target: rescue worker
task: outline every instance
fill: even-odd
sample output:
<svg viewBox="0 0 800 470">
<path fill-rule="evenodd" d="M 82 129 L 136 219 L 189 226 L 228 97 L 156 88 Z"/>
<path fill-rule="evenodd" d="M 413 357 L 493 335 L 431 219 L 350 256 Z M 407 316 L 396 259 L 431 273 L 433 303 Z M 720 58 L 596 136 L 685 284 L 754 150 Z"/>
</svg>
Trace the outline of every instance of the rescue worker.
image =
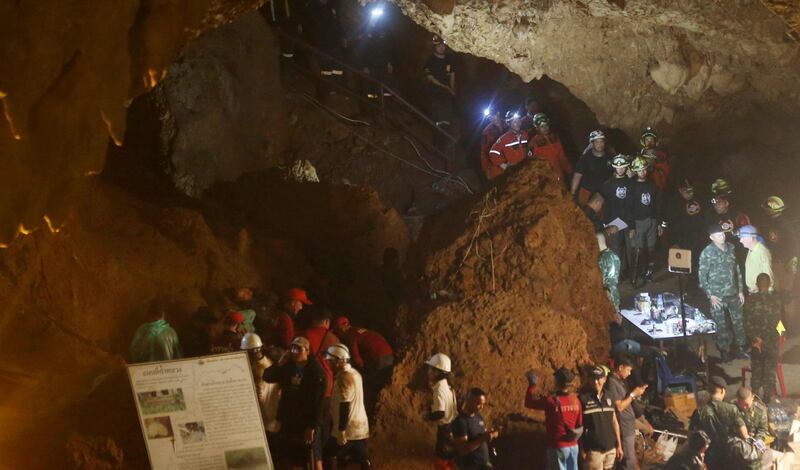
<svg viewBox="0 0 800 470">
<path fill-rule="evenodd" d="M 554 175 L 558 181 L 566 181 L 567 178 L 573 171 L 572 165 L 567 158 L 559 137 L 557 133 L 550 128 L 550 118 L 543 113 L 538 113 L 533 118 L 533 123 L 537 132 L 530 136 L 528 143 L 533 157 L 547 161 L 553 169 Z"/>
<path fill-rule="evenodd" d="M 690 433 L 687 444 L 678 450 L 668 461 L 664 470 L 706 470 L 705 460 L 705 456 L 711 441 L 707 434 L 701 430 L 697 430 Z"/>
<path fill-rule="evenodd" d="M 533 370 L 527 372 L 528 387 L 525 397 L 525 408 L 545 411 L 547 469 L 578 470 L 578 464 L 579 452 L 578 441 L 583 431 L 583 416 L 581 402 L 576 394 L 571 391 L 575 376 L 568 368 L 560 367 L 554 374 L 556 389 L 554 394 L 546 396 L 537 395 L 538 378 Z"/>
<path fill-rule="evenodd" d="M 395 41 L 391 30 L 385 17 L 387 6 L 366 5 L 362 8 L 365 18 L 363 22 L 364 26 L 356 41 L 357 45 L 355 52 L 356 60 L 364 73 L 385 84 L 394 87 Z M 369 84 L 366 91 L 367 98 L 376 99 L 382 94 L 386 96 L 391 96 L 390 92 L 376 85 Z M 376 14 L 376 10 L 382 12 L 380 15 Z"/>
<path fill-rule="evenodd" d="M 621 259 L 625 257 L 627 264 L 631 264 L 629 258 L 626 254 L 626 248 L 631 245 L 628 235 L 629 228 L 620 229 L 616 226 L 610 224 L 618 218 L 628 227 L 633 227 L 632 212 L 633 207 L 632 182 L 627 176 L 627 171 L 630 165 L 625 156 L 620 154 L 615 156 L 612 160 L 613 176 L 603 184 L 600 192 L 604 199 L 604 217 L 605 233 L 608 246 Z"/>
<path fill-rule="evenodd" d="M 605 236 L 600 231 L 596 235 L 600 251 L 599 260 L 599 264 L 602 276 L 603 286 L 616 312 L 620 311 L 620 297 L 618 289 L 619 279 L 621 266 L 621 262 L 618 256 L 606 246 Z"/>
<path fill-rule="evenodd" d="M 332 438 L 328 443 L 326 455 L 330 455 L 330 465 L 325 467 L 334 470 L 338 469 L 338 459 L 347 459 L 360 465 L 361 470 L 368 470 L 372 468 L 370 463 L 367 442 L 369 435 L 369 425 L 364 404 L 364 395 L 361 375 L 350 365 L 350 355 L 347 347 L 341 344 L 337 344 L 329 347 L 326 353 L 326 360 L 335 374 L 333 394 L 330 404 L 330 414 L 332 418 Z"/>
<path fill-rule="evenodd" d="M 180 336 L 184 357 L 197 357 L 210 354 L 211 350 L 211 329 L 218 322 L 212 310 L 206 306 L 202 306 L 192 315 L 190 322 L 185 329 L 181 331 Z"/>
<path fill-rule="evenodd" d="M 750 220 L 747 215 L 739 211 L 732 206 L 728 196 L 722 196 L 718 195 L 711 198 L 712 210 L 706 215 L 706 222 L 709 224 L 718 224 L 725 230 L 727 242 L 735 242 L 735 233 L 741 227 L 750 224 Z"/>
<path fill-rule="evenodd" d="M 363 328 L 353 327 L 347 317 L 341 316 L 336 319 L 335 330 L 344 344 L 348 346 L 352 360 L 353 365 L 363 372 L 365 380 L 365 392 L 367 408 L 371 414 L 377 402 L 378 392 L 390 383 L 394 362 L 394 354 L 391 346 L 382 335 L 374 331 Z"/>
<path fill-rule="evenodd" d="M 313 305 L 304 290 L 297 288 L 291 288 L 285 295 L 281 312 L 276 321 L 273 332 L 273 339 L 275 344 L 284 349 L 288 349 L 291 342 L 295 335 L 295 320 L 305 305 Z"/>
<path fill-rule="evenodd" d="M 241 341 L 240 349 L 247 352 L 253 375 L 259 404 L 265 429 L 269 433 L 276 433 L 279 429 L 279 423 L 277 419 L 278 404 L 280 399 L 280 390 L 278 385 L 268 383 L 263 379 L 264 371 L 272 365 L 272 361 L 263 353 L 263 343 L 259 335 L 252 333 L 246 333 Z"/>
<path fill-rule="evenodd" d="M 309 306 L 306 311 L 310 312 L 311 320 L 311 327 L 298 334 L 309 340 L 311 355 L 317 358 L 325 371 L 328 384 L 325 395 L 326 399 L 330 399 L 333 389 L 333 372 L 324 358 L 325 353 L 331 346 L 342 343 L 337 335 L 331 331 L 331 314 L 325 309 L 313 306 Z"/>
<path fill-rule="evenodd" d="M 451 57 L 447 53 L 446 43 L 439 35 L 434 35 L 432 39 L 433 47 L 433 55 L 425 62 L 424 71 L 426 77 L 427 95 L 432 119 L 436 125 L 442 127 L 451 125 L 454 117 L 454 104 L 456 75 Z"/>
<path fill-rule="evenodd" d="M 671 171 L 670 166 L 670 157 L 668 153 L 659 147 L 659 137 L 656 131 L 651 127 L 645 128 L 640 137 L 640 143 L 642 147 L 640 153 L 649 164 L 651 177 L 657 188 L 662 192 L 666 191 L 669 184 Z"/>
<path fill-rule="evenodd" d="M 749 436 L 743 417 L 736 406 L 725 401 L 727 383 L 722 377 L 712 376 L 709 382 L 710 400 L 704 405 L 698 408 L 692 417 L 690 425 L 691 430 L 702 430 L 707 434 L 711 441 L 704 461 L 710 470 L 714 470 L 737 467 L 731 465 L 727 444 L 728 438 L 738 436 L 746 440 Z"/>
<path fill-rule="evenodd" d="M 638 280 L 640 273 L 640 266 L 644 265 L 646 269 L 643 275 L 643 281 L 650 282 L 654 273 L 655 260 L 651 257 L 656 245 L 657 238 L 663 234 L 663 228 L 660 223 L 658 206 L 656 196 L 657 189 L 652 181 L 648 180 L 647 163 L 640 156 L 633 160 L 631 167 L 636 174 L 636 178 L 632 185 L 632 213 L 631 218 L 634 223 L 629 233 L 634 250 L 631 283 L 635 290 L 639 285 Z"/>
<path fill-rule="evenodd" d="M 705 245 L 706 235 L 704 214 L 700 203 L 695 196 L 695 189 L 688 180 L 684 179 L 678 188 L 678 197 L 673 198 L 667 216 L 667 222 L 671 240 L 673 244 L 681 248 L 692 250 L 693 266 L 697 266 L 700 253 Z"/>
<path fill-rule="evenodd" d="M 737 235 L 742 246 L 748 250 L 745 265 L 745 283 L 750 293 L 758 292 L 756 280 L 758 275 L 762 273 L 769 275 L 770 279 L 774 281 L 774 276 L 772 268 L 772 259 L 770 251 L 764 244 L 756 227 L 749 225 L 740 228 Z"/>
<path fill-rule="evenodd" d="M 172 360 L 182 358 L 182 352 L 177 333 L 165 319 L 165 306 L 162 300 L 156 299 L 149 306 L 145 323 L 139 326 L 135 333 L 129 349 L 129 363 L 137 363 Z"/>
<path fill-rule="evenodd" d="M 478 388 L 471 388 L 468 393 L 464 407 L 452 423 L 453 444 L 457 455 L 456 460 L 458 470 L 488 470 L 492 468 L 488 444 L 498 437 L 498 431 L 486 429 L 485 421 L 480 412 L 484 408 L 486 400 L 486 393 Z"/>
<path fill-rule="evenodd" d="M 647 383 L 630 390 L 626 381 L 633 371 L 633 361 L 627 356 L 620 356 L 615 360 L 614 367 L 606 382 L 605 387 L 606 396 L 614 405 L 620 430 L 620 435 L 622 442 L 623 458 L 618 466 L 618 470 L 639 470 L 639 464 L 635 448 L 636 424 L 636 417 L 633 405 L 635 401 L 647 391 Z"/>
<path fill-rule="evenodd" d="M 480 158 L 481 168 L 487 180 L 491 180 L 500 175 L 503 171 L 501 167 L 493 164 L 490 157 L 490 151 L 499 138 L 505 133 L 505 126 L 504 121 L 499 110 L 492 110 L 489 116 L 489 122 L 483 130 L 481 136 L 481 153 Z"/>
<path fill-rule="evenodd" d="M 232 302 L 232 309 L 240 311 L 244 317 L 244 321 L 241 327 L 243 333 L 255 332 L 255 320 L 257 315 L 255 310 L 253 307 L 253 293 L 251 289 L 247 288 L 240 288 L 236 290 L 234 298 Z"/>
<path fill-rule="evenodd" d="M 264 371 L 264 380 L 268 383 L 278 383 L 281 390 L 281 397 L 278 408 L 278 419 L 280 423 L 280 430 L 275 448 L 280 469 L 290 469 L 295 464 L 305 465 L 309 458 L 309 447 L 311 452 L 314 469 L 322 470 L 322 454 L 321 427 L 323 423 L 325 401 L 324 397 L 327 386 L 327 379 L 322 366 L 316 358 L 310 354 L 310 343 L 306 338 L 299 336 L 293 339 L 288 350 L 282 355 L 279 361 Z"/>
<path fill-rule="evenodd" d="M 744 291 L 744 281 L 735 257 L 733 245 L 725 240 L 725 234 L 723 228 L 718 225 L 712 225 L 708 230 L 711 242 L 703 251 L 700 256 L 698 272 L 699 287 L 703 290 L 710 300 L 710 313 L 716 324 L 716 343 L 722 362 L 728 362 L 731 342 L 727 327 L 725 312 L 729 311 L 736 341 L 739 347 L 740 358 L 747 358 L 745 351 L 745 334 L 743 323 L 742 306 L 745 302 Z"/>
<path fill-rule="evenodd" d="M 583 413 L 584 433 L 579 442 L 581 459 L 585 463 L 584 470 L 609 470 L 614 468 L 615 463 L 622 460 L 624 454 L 619 426 L 614 405 L 606 395 L 604 388 L 607 378 L 606 368 L 595 366 L 590 369 L 590 384 L 586 391 L 579 396 Z"/>
<path fill-rule="evenodd" d="M 435 450 L 435 459 L 434 466 L 435 470 L 456 470 L 454 449 L 452 443 L 452 435 L 451 424 L 458 414 L 457 402 L 455 392 L 450 385 L 448 379 L 451 372 L 451 359 L 443 353 L 436 353 L 426 361 L 428 382 L 432 391 L 432 399 L 429 412 L 424 418 L 428 421 L 435 422 L 437 426 Z"/>
<path fill-rule="evenodd" d="M 773 272 L 776 277 L 775 282 L 784 292 L 795 292 L 799 286 L 795 282 L 798 266 L 798 248 L 796 234 L 791 225 L 783 215 L 785 208 L 784 200 L 777 196 L 769 196 L 761 206 L 766 218 L 762 225 L 765 243 L 772 256 L 772 264 Z M 796 313 L 793 299 L 787 299 L 786 311 L 787 319 L 793 319 Z"/>
<path fill-rule="evenodd" d="M 243 314 L 239 311 L 229 311 L 223 318 L 222 323 L 223 329 L 216 335 L 212 341 L 211 354 L 219 354 L 237 351 L 240 349 L 241 340 L 244 334 L 241 327 L 245 320 Z"/>
<path fill-rule="evenodd" d="M 727 198 L 732 195 L 732 190 L 729 184 L 725 179 L 721 178 L 717 178 L 712 182 L 711 187 L 711 191 L 712 197 L 720 197 Z"/>
<path fill-rule="evenodd" d="M 581 209 L 592 224 L 595 232 L 600 232 L 604 231 L 604 225 L 601 216 L 603 210 L 604 198 L 600 193 L 594 193 L 586 205 L 581 207 Z"/>
<path fill-rule="evenodd" d="M 779 293 L 770 292 L 771 280 L 768 274 L 762 273 L 757 276 L 757 284 L 758 292 L 750 295 L 744 309 L 744 326 L 751 343 L 751 380 L 752 390 L 767 401 L 771 400 L 776 394 L 776 365 L 779 359 L 778 354 L 779 334 L 777 328 L 780 321 L 783 308 L 783 303 Z"/>
<path fill-rule="evenodd" d="M 525 108 L 526 112 L 522 119 L 522 129 L 531 134 L 534 130 L 533 117 L 543 111 L 538 101 L 533 97 L 528 97 L 525 101 Z"/>
<path fill-rule="evenodd" d="M 613 160 L 606 149 L 606 135 L 600 130 L 594 130 L 589 135 L 589 139 L 590 145 L 579 158 L 571 182 L 571 192 L 580 205 L 586 204 L 592 195 L 601 191 L 604 182 L 610 178 L 612 171 L 611 164 Z"/>
<path fill-rule="evenodd" d="M 766 449 L 765 439 L 769 433 L 768 428 L 768 418 L 766 406 L 759 400 L 758 401 L 750 389 L 746 387 L 740 387 L 737 391 L 735 404 L 741 414 L 749 436 L 757 441 L 757 448 Z M 763 453 L 757 460 L 749 464 L 748 468 L 755 470 L 761 470 L 763 467 Z"/>
<path fill-rule="evenodd" d="M 508 111 L 506 114 L 506 122 L 509 126 L 509 130 L 495 141 L 489 152 L 489 157 L 493 173 L 501 173 L 507 170 L 511 166 L 517 165 L 530 156 L 530 151 L 528 147 L 529 139 L 527 132 L 521 129 L 521 119 L 519 113 L 514 111 Z"/>
</svg>

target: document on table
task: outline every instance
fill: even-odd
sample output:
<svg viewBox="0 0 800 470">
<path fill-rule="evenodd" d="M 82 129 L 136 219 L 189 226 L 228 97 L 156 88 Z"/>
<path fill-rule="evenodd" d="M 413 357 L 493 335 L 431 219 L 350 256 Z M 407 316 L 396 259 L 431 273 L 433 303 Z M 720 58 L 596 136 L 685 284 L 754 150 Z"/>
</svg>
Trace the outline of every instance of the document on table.
<svg viewBox="0 0 800 470">
<path fill-rule="evenodd" d="M 622 220 L 618 217 L 612 221 L 608 224 L 605 224 L 604 227 L 609 228 L 607 227 L 613 226 L 617 227 L 617 229 L 621 231 L 629 227 L 628 226 L 623 220 Z"/>
</svg>

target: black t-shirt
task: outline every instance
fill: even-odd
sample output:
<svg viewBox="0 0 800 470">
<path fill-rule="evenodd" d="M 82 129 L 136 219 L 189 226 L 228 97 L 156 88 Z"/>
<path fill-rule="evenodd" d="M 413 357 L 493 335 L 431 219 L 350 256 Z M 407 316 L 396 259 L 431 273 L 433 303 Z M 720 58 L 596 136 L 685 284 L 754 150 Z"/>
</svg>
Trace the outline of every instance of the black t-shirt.
<svg viewBox="0 0 800 470">
<path fill-rule="evenodd" d="M 595 391 L 585 392 L 579 396 L 583 409 L 583 417 L 584 433 L 582 437 L 583 447 L 588 450 L 605 452 L 616 448 L 617 444 L 616 435 L 613 424 L 615 409 L 613 402 L 605 395 L 598 397 Z"/>
<path fill-rule="evenodd" d="M 601 157 L 596 157 L 590 148 L 585 151 L 579 158 L 575 171 L 583 175 L 581 179 L 580 186 L 584 189 L 593 193 L 600 191 L 604 182 L 611 176 L 612 171 L 609 154 Z"/>
<path fill-rule="evenodd" d="M 707 242 L 707 229 L 702 205 L 695 199 L 686 200 L 678 194 L 674 196 L 670 203 L 668 225 L 672 235 L 671 236 L 672 241 L 681 248 L 696 249 L 697 247 L 702 246 Z"/>
<path fill-rule="evenodd" d="M 450 77 L 454 70 L 449 55 L 445 55 L 445 57 L 441 58 L 435 55 L 431 55 L 425 64 L 424 69 L 425 73 L 434 77 L 438 81 L 447 86 L 450 86 Z"/>
<path fill-rule="evenodd" d="M 604 182 L 600 191 L 604 199 L 604 222 L 609 223 L 615 219 L 620 218 L 629 226 L 633 224 L 632 213 L 632 206 L 633 198 L 631 188 L 631 180 L 626 177 L 619 178 L 613 177 Z"/>
<path fill-rule="evenodd" d="M 486 431 L 484 419 L 479 413 L 471 416 L 461 413 L 455 418 L 452 424 L 452 433 L 454 438 L 458 439 L 466 435 L 468 442 L 472 442 L 480 438 Z M 482 443 L 477 449 L 470 453 L 465 455 L 460 455 L 456 457 L 456 462 L 459 468 L 464 467 L 469 468 L 488 464 L 490 462 L 489 457 L 488 444 Z"/>
<path fill-rule="evenodd" d="M 633 209 L 633 221 L 659 217 L 658 216 L 656 196 L 657 198 L 657 190 L 655 184 L 648 180 L 646 181 L 632 181 Z"/>
</svg>

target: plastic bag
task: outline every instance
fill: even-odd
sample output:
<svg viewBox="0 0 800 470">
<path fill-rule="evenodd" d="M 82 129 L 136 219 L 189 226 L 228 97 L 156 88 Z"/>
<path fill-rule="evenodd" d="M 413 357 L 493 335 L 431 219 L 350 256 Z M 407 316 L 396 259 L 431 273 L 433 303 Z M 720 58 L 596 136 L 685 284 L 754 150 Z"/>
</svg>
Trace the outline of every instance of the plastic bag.
<svg viewBox="0 0 800 470">
<path fill-rule="evenodd" d="M 669 460 L 674 453 L 678 444 L 678 438 L 667 434 L 666 433 L 662 433 L 656 442 L 656 454 L 665 461 Z"/>
</svg>

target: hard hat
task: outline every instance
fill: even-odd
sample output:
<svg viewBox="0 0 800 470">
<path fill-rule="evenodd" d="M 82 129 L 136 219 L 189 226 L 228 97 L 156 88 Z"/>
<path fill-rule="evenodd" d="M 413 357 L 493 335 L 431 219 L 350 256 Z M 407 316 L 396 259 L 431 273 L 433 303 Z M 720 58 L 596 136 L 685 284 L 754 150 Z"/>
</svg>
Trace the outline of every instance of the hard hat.
<svg viewBox="0 0 800 470">
<path fill-rule="evenodd" d="M 575 376 L 573 372 L 565 367 L 561 366 L 554 374 L 554 377 L 558 385 L 566 385 L 571 383 L 575 378 Z"/>
<path fill-rule="evenodd" d="M 295 345 L 300 346 L 304 348 L 308 351 L 310 351 L 310 343 L 308 339 L 302 336 L 297 336 L 292 340 L 291 345 Z"/>
<path fill-rule="evenodd" d="M 308 298 L 306 291 L 302 289 L 298 288 L 292 288 L 287 292 L 286 296 L 287 300 L 295 300 L 299 301 L 305 305 L 312 305 L 312 302 Z"/>
<path fill-rule="evenodd" d="M 605 140 L 606 138 L 605 134 L 600 130 L 595 130 L 591 132 L 590 131 L 589 138 L 590 143 L 601 139 Z"/>
<path fill-rule="evenodd" d="M 432 38 L 432 43 L 435 45 L 442 44 L 446 44 L 446 41 L 438 35 L 434 35 Z"/>
<path fill-rule="evenodd" d="M 722 196 L 713 196 L 710 201 L 713 206 L 719 202 L 723 202 L 728 200 L 726 197 Z"/>
<path fill-rule="evenodd" d="M 629 166 L 630 166 L 630 164 L 627 159 L 624 155 L 618 154 L 613 159 L 611 165 L 614 168 L 625 168 Z"/>
<path fill-rule="evenodd" d="M 718 196 L 726 196 L 732 193 L 729 185 L 727 181 L 721 178 L 717 178 L 712 184 L 711 187 L 711 191 L 713 195 Z"/>
<path fill-rule="evenodd" d="M 631 170 L 635 172 L 637 172 L 645 170 L 648 168 L 648 164 L 646 160 L 640 156 L 634 159 L 631 165 Z"/>
<path fill-rule="evenodd" d="M 590 371 L 590 375 L 594 380 L 598 380 L 603 378 L 607 376 L 607 373 L 604 367 L 600 366 L 593 366 Z"/>
<path fill-rule="evenodd" d="M 247 350 L 259 348 L 263 347 L 263 343 L 259 335 L 255 333 L 246 333 L 241 341 L 240 350 Z"/>
<path fill-rule="evenodd" d="M 337 327 L 343 329 L 351 325 L 349 318 L 345 316 L 340 316 L 335 319 L 334 324 Z"/>
<path fill-rule="evenodd" d="M 447 373 L 451 373 L 451 362 L 450 358 L 446 355 L 442 353 L 436 353 L 427 360 L 426 364 L 434 368 Z"/>
<path fill-rule="evenodd" d="M 643 131 L 640 137 L 640 143 L 642 147 L 645 147 L 645 138 L 649 136 L 654 138 L 656 142 L 656 144 L 658 144 L 659 138 L 657 132 L 652 127 L 648 126 Z"/>
<path fill-rule="evenodd" d="M 350 355 L 349 350 L 346 345 L 340 344 L 335 344 L 328 348 L 325 354 L 327 358 L 332 358 L 341 360 L 346 361 L 350 361 Z"/>
<path fill-rule="evenodd" d="M 533 116 L 533 122 L 534 126 L 539 127 L 544 124 L 549 124 L 550 120 L 546 114 L 542 113 L 538 113 Z"/>
<path fill-rule="evenodd" d="M 231 311 L 227 312 L 226 316 L 229 322 L 235 324 L 241 324 L 245 322 L 245 318 L 242 312 L 238 311 Z"/>
<path fill-rule="evenodd" d="M 509 122 L 513 120 L 521 117 L 523 115 L 517 110 L 510 110 L 508 111 L 507 111 L 504 118 L 506 122 Z"/>
<path fill-rule="evenodd" d="M 771 196 L 766 199 L 762 205 L 762 209 L 764 209 L 770 217 L 777 217 L 784 211 L 785 207 L 784 201 L 778 196 Z"/>
<path fill-rule="evenodd" d="M 755 237 L 759 235 L 759 233 L 756 227 L 752 225 L 745 225 L 739 229 L 736 235 L 740 238 L 751 236 Z"/>
</svg>

